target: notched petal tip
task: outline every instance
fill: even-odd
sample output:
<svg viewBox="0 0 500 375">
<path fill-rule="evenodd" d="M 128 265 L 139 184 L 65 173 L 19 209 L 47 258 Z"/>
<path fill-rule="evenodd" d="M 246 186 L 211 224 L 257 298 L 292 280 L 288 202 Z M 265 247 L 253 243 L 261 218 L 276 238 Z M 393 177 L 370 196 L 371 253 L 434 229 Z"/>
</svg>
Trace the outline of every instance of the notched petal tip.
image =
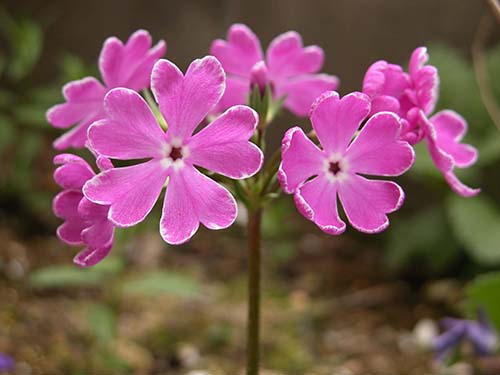
<svg viewBox="0 0 500 375">
<path fill-rule="evenodd" d="M 333 97 L 335 97 L 338 101 L 339 99 L 339 93 L 335 91 L 326 91 L 316 98 L 311 105 L 311 107 L 309 113 L 309 117 L 311 117 L 313 113 L 319 105 L 327 99 Z"/>
</svg>

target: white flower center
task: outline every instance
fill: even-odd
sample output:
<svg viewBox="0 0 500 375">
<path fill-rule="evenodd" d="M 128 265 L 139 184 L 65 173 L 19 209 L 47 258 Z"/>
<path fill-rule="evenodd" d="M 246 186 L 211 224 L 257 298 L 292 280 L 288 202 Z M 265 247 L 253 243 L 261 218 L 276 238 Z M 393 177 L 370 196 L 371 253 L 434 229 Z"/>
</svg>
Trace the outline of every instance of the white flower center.
<svg viewBox="0 0 500 375">
<path fill-rule="evenodd" d="M 324 164 L 323 169 L 328 180 L 332 182 L 340 182 L 346 180 L 348 176 L 348 162 L 345 157 L 337 153 L 335 153 L 330 155 L 327 159 L 324 160 Z"/>
<path fill-rule="evenodd" d="M 172 167 L 177 170 L 183 167 L 185 163 L 184 164 L 184 160 L 189 154 L 189 150 L 187 146 L 183 145 L 181 141 L 177 139 L 173 139 L 170 144 L 166 144 L 165 148 L 163 152 L 164 156 L 162 163 L 165 168 Z"/>
</svg>

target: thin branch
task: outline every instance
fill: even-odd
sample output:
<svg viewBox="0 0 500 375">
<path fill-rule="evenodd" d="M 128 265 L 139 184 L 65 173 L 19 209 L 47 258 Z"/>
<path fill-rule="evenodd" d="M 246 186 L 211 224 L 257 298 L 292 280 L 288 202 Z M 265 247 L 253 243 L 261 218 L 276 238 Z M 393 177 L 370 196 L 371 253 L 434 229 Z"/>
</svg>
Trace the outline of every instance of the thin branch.
<svg viewBox="0 0 500 375">
<path fill-rule="evenodd" d="M 500 23 L 500 4 L 498 0 L 486 0 L 486 1 L 490 7 L 493 14 L 498 22 Z"/>
<path fill-rule="evenodd" d="M 482 100 L 485 107 L 494 124 L 500 132 L 500 109 L 493 94 L 489 83 L 484 56 L 484 48 L 492 27 L 492 22 L 491 17 L 488 13 L 484 14 L 479 23 L 478 28 L 471 47 L 472 60 L 476 79 Z M 495 4 L 497 0 L 492 0 Z"/>
</svg>

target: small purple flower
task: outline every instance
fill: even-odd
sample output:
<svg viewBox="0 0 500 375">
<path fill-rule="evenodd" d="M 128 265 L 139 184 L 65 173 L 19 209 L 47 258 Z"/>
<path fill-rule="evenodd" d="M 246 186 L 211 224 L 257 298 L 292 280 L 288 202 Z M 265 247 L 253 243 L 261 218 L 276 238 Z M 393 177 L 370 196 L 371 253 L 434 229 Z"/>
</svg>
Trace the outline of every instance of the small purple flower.
<svg viewBox="0 0 500 375">
<path fill-rule="evenodd" d="M 496 332 L 483 311 L 478 311 L 478 320 L 470 320 L 450 318 L 446 318 L 442 320 L 442 324 L 446 331 L 434 339 L 433 344 L 433 348 L 436 353 L 436 359 L 441 362 L 450 356 L 455 348 L 462 342 L 469 342 L 474 349 L 476 355 L 481 356 L 489 355 L 494 353 L 498 346 L 498 337 Z"/>
<path fill-rule="evenodd" d="M 73 260 L 78 265 L 84 267 L 95 265 L 107 256 L 113 246 L 114 232 L 114 226 L 107 218 L 109 206 L 95 204 L 84 197 L 82 191 L 85 182 L 94 177 L 95 173 L 86 161 L 79 157 L 71 154 L 59 154 L 54 159 L 54 163 L 59 166 L 54 173 L 54 180 L 64 189 L 53 199 L 53 210 L 56 216 L 64 220 L 57 230 L 57 235 L 60 240 L 70 245 L 86 245 L 85 249 L 78 253 Z M 111 163 L 107 158 L 99 157 L 97 163 L 101 171 L 113 168 Z"/>
<path fill-rule="evenodd" d="M 123 88 L 114 89 L 107 94 L 104 101 L 106 118 L 93 124 L 89 129 L 88 135 L 90 146 L 99 154 L 113 159 L 126 160 L 149 159 L 134 165 L 106 170 L 88 181 L 83 188 L 84 195 L 94 203 L 111 206 L 107 216 L 116 226 L 127 227 L 140 223 L 149 214 L 166 184 L 167 185 L 159 231 L 167 243 L 180 244 L 189 240 L 201 224 L 210 229 L 221 229 L 230 226 L 235 221 L 237 210 L 236 201 L 227 189 L 199 171 L 196 166 L 236 179 L 243 179 L 253 175 L 261 168 L 263 155 L 260 149 L 250 141 L 258 122 L 258 115 L 253 109 L 242 105 L 233 106 L 212 122 L 194 134 L 196 129 L 222 97 L 225 86 L 225 75 L 221 65 L 215 57 L 209 56 L 192 62 L 184 75 L 174 63 L 161 59 L 155 64 L 151 78 L 151 88 L 168 127 L 166 133 L 160 126 L 152 111 L 142 97 L 134 91 Z"/>
<path fill-rule="evenodd" d="M 59 137 L 54 143 L 55 149 L 62 150 L 72 147 L 82 148 L 86 145 L 88 127 L 95 121 L 104 117 L 103 100 L 107 92 L 116 87 L 124 87 L 139 91 L 149 86 L 149 79 L 153 65 L 166 52 L 166 43 L 162 40 L 152 47 L 152 38 L 146 30 L 139 30 L 132 34 L 125 44 L 116 37 L 107 38 L 102 48 L 99 59 L 99 66 L 104 85 L 93 77 L 88 77 L 67 83 L 63 88 L 63 95 L 67 102 L 53 106 L 47 112 L 47 120 L 53 127 L 65 129 L 74 126 L 71 130 Z"/>
<path fill-rule="evenodd" d="M 400 66 L 383 61 L 378 61 L 371 65 L 365 75 L 363 83 L 363 91 L 372 99 L 372 114 L 382 111 L 391 111 L 396 113 L 402 118 L 403 126 L 401 138 L 412 144 L 425 140 L 432 158 L 436 166 L 440 170 L 450 187 L 458 194 L 464 196 L 473 196 L 479 193 L 481 189 L 473 189 L 463 184 L 456 176 L 454 172 L 455 167 L 464 168 L 471 166 L 477 159 L 477 151 L 472 145 L 460 143 L 467 130 L 467 123 L 459 114 L 451 110 L 443 110 L 429 117 L 434 110 L 438 95 L 439 82 L 438 71 L 434 66 L 426 65 L 428 55 L 425 47 L 419 47 L 412 54 L 409 65 L 409 73 L 404 72 Z"/>
<path fill-rule="evenodd" d="M 226 91 L 214 112 L 219 113 L 234 105 L 245 104 L 250 93 L 252 84 L 257 84 L 262 88 L 266 83 L 270 85 L 274 100 L 285 96 L 284 106 L 296 115 L 303 117 L 307 116 L 311 105 L 315 98 L 325 91 L 338 89 L 339 81 L 337 77 L 325 74 L 317 74 L 323 65 L 324 57 L 323 50 L 318 46 L 310 46 L 304 47 L 301 36 L 296 32 L 290 31 L 276 37 L 270 44 L 264 56 L 259 39 L 250 28 L 242 24 L 234 24 L 228 29 L 227 40 L 218 39 L 213 42 L 209 52 L 218 58 L 227 74 Z"/>
<path fill-rule="evenodd" d="M 3 353 L 0 353 L 0 372 L 9 371 L 13 369 L 15 365 L 15 362 L 13 358 Z"/>
</svg>

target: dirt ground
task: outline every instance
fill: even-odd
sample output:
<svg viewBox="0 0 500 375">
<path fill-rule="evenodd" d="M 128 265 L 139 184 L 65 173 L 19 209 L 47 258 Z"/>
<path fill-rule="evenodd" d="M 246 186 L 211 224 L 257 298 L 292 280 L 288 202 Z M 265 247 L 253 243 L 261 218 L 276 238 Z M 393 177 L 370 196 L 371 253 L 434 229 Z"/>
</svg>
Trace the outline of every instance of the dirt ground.
<svg viewBox="0 0 500 375">
<path fill-rule="evenodd" d="M 156 233 L 148 230 L 123 243 L 115 252 L 115 258 L 124 260 L 125 268 L 96 284 L 81 286 L 59 285 L 40 288 L 33 284 L 32 272 L 56 264 L 69 266 L 74 251 L 62 245 L 53 236 L 41 236 L 24 239 L 6 227 L 0 233 L 2 267 L 0 276 L 0 350 L 16 359 L 16 374 L 240 374 L 244 365 L 246 305 L 245 253 L 241 227 L 226 231 L 222 237 L 202 230 L 189 245 L 174 248 L 166 246 Z M 379 249 L 360 249 L 362 244 L 348 237 L 334 239 L 317 233 L 298 235 L 288 250 L 271 239 L 264 241 L 262 351 L 264 374 L 393 375 L 423 375 L 432 373 L 432 354 L 421 347 L 414 326 L 424 319 L 437 319 L 453 304 L 459 289 L 453 282 L 440 281 L 429 285 L 416 285 L 387 274 L 381 265 Z M 126 280 L 159 271 L 179 275 L 196 283 L 196 293 L 155 293 L 153 284 L 151 293 L 122 293 L 120 287 Z M 100 340 L 101 333 L 93 327 L 89 315 L 96 305 L 112 310 L 116 321 L 110 340 Z"/>
</svg>

